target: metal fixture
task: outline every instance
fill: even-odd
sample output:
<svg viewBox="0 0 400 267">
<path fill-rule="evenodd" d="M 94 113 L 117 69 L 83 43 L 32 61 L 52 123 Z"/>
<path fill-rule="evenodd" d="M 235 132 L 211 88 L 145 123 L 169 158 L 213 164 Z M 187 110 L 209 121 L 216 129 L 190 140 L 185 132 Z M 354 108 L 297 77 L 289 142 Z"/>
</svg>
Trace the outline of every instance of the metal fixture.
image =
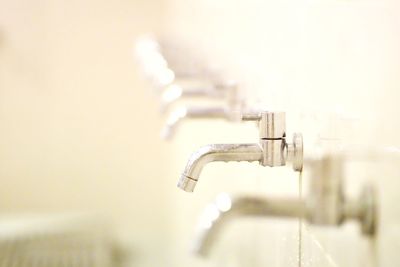
<svg viewBox="0 0 400 267">
<path fill-rule="evenodd" d="M 161 109 L 164 113 L 171 105 L 177 102 L 182 99 L 193 98 L 205 98 L 217 100 L 228 100 L 232 99 L 236 101 L 238 97 L 237 84 L 232 81 L 226 81 L 211 80 L 207 81 L 200 81 L 193 84 L 187 85 L 176 83 L 166 86 L 161 95 Z"/>
<path fill-rule="evenodd" d="M 227 223 L 241 217 L 300 217 L 302 214 L 302 204 L 296 198 L 278 199 L 271 199 L 259 197 L 238 197 L 232 198 L 227 194 L 222 193 L 217 197 L 216 201 L 207 207 L 199 224 L 196 235 L 193 241 L 192 248 L 193 252 L 202 257 L 207 257 L 220 233 L 225 227 Z"/>
<path fill-rule="evenodd" d="M 313 225 L 335 226 L 339 226 L 347 221 L 352 220 L 357 221 L 360 225 L 362 234 L 372 237 L 376 233 L 377 223 L 377 213 L 376 194 L 374 188 L 371 184 L 365 184 L 358 199 L 348 199 L 343 192 L 343 167 L 345 160 L 341 155 L 327 155 L 317 159 L 310 161 L 311 173 L 308 194 L 303 200 L 296 197 L 288 198 L 242 197 L 236 197 L 232 198 L 228 195 L 224 193 L 218 196 L 215 202 L 208 206 L 201 221 L 198 230 L 197 236 L 194 240 L 193 250 L 197 254 L 204 257 L 208 255 L 219 233 L 225 226 L 228 222 L 241 217 L 270 217 L 293 218 L 303 218 Z"/>
<path fill-rule="evenodd" d="M 259 143 L 245 144 L 216 144 L 204 146 L 192 154 L 178 183 L 178 187 L 187 192 L 193 192 L 198 180 L 203 167 L 208 163 L 216 161 L 223 161 L 227 162 L 232 161 L 257 161 L 263 166 L 275 167 L 278 166 L 284 166 L 291 161 L 294 171 L 301 171 L 303 164 L 303 143 L 301 134 L 294 134 L 292 144 L 286 141 L 285 112 L 272 112 L 264 111 L 262 112 L 251 113 L 241 116 L 244 121 L 257 121 L 259 124 Z"/>
<path fill-rule="evenodd" d="M 358 199 L 348 199 L 344 193 L 344 166 L 347 160 L 343 153 L 331 153 L 313 160 L 309 160 L 310 168 L 310 181 L 308 195 L 304 201 L 305 205 L 305 217 L 310 223 L 320 225 L 340 225 L 345 221 L 351 219 L 360 221 L 362 233 L 373 236 L 376 230 L 377 218 L 376 197 L 374 187 L 370 184 L 366 184 L 363 188 L 361 195 Z"/>
<path fill-rule="evenodd" d="M 183 97 L 207 97 L 216 99 L 220 99 L 226 97 L 226 89 L 231 89 L 230 82 L 221 77 L 221 73 L 216 69 L 211 67 L 205 68 L 199 61 L 195 55 L 191 54 L 189 48 L 183 48 L 179 45 L 166 41 L 161 42 L 151 37 L 140 38 L 136 43 L 136 56 L 143 70 L 145 75 L 160 92 L 162 96 L 162 108 L 164 109 L 172 103 Z M 182 51 L 184 49 L 185 57 L 181 57 Z"/>
<path fill-rule="evenodd" d="M 144 37 L 137 40 L 135 48 L 135 54 L 138 61 L 143 70 L 145 75 L 152 83 L 155 87 L 161 89 L 177 81 L 177 79 L 206 80 L 214 77 L 214 72 L 210 71 L 210 67 L 206 69 L 197 57 L 187 48 L 167 40 L 158 40 L 153 37 Z M 184 49 L 185 57 L 181 57 L 182 50 Z"/>
<path fill-rule="evenodd" d="M 164 112 L 173 104 L 182 99 L 193 98 L 204 98 L 222 101 L 222 103 L 212 106 L 182 106 L 178 107 L 169 114 L 167 120 L 166 125 L 160 135 L 165 139 L 170 139 L 180 122 L 187 118 L 194 118 L 198 119 L 211 118 L 218 118 L 233 121 L 240 120 L 240 117 L 235 115 L 243 110 L 243 101 L 240 99 L 237 82 L 221 77 L 221 74 L 213 67 L 204 68 L 194 56 L 187 55 L 191 53 L 185 49 L 185 61 L 176 55 L 178 50 L 181 54 L 182 49 L 177 45 L 165 41 L 161 42 L 151 37 L 139 39 L 136 44 L 136 55 L 143 70 L 145 75 L 151 82 L 161 95 L 161 111 Z"/>
<path fill-rule="evenodd" d="M 162 131 L 161 136 L 165 139 L 169 139 L 172 137 L 178 126 L 182 121 L 189 118 L 202 119 L 222 119 L 230 121 L 240 121 L 240 115 L 244 105 L 239 96 L 238 87 L 237 83 L 233 81 L 228 81 L 214 85 L 215 89 L 207 91 L 203 91 L 202 94 L 207 95 L 211 97 L 224 99 L 227 103 L 213 106 L 197 106 L 199 107 L 191 106 L 186 107 L 184 106 L 179 107 L 172 111 L 168 117 L 166 124 Z"/>
<path fill-rule="evenodd" d="M 232 82 L 221 77 L 221 75 L 216 69 L 202 67 L 197 61 L 193 55 L 189 56 L 188 49 L 181 49 L 178 45 L 157 41 L 153 38 L 147 37 L 138 40 L 136 44 L 136 55 L 146 77 L 151 81 L 154 86 L 160 90 L 163 111 L 174 102 L 184 97 L 205 97 L 215 99 L 223 99 L 235 94 L 229 89 L 236 89 L 236 86 L 232 86 Z M 177 54 L 177 51 L 181 52 L 185 50 L 185 56 L 183 61 Z"/>
</svg>

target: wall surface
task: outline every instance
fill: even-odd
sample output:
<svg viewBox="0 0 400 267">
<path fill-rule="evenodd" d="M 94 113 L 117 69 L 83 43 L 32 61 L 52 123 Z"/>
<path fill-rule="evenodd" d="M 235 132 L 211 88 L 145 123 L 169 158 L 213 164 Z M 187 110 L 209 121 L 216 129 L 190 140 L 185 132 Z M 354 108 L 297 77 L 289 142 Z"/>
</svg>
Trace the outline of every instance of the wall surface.
<svg viewBox="0 0 400 267">
<path fill-rule="evenodd" d="M 395 1 L 344 1 L 338 0 L 316 1 L 241 1 L 194 1 L 170 0 L 166 17 L 165 29 L 167 36 L 185 41 L 204 53 L 207 63 L 217 65 L 230 77 L 239 81 L 249 104 L 262 104 L 269 109 L 286 110 L 288 118 L 287 127 L 289 132 L 298 131 L 304 133 L 306 152 L 311 152 L 317 146 L 336 148 L 357 144 L 361 146 L 399 146 L 398 104 L 400 75 L 399 3 Z M 372 181 L 377 187 L 379 194 L 379 231 L 376 240 L 369 240 L 361 236 L 357 225 L 351 222 L 338 229 L 302 225 L 302 251 L 298 251 L 299 229 L 297 222 L 258 220 L 237 221 L 226 229 L 212 259 L 207 262 L 215 266 L 399 266 L 400 258 L 396 251 L 400 246 L 400 210 L 398 206 L 398 155 L 391 159 L 346 164 L 346 191 L 351 195 L 357 194 L 365 181 Z M 225 191 L 235 194 L 243 193 L 271 195 L 298 194 L 298 180 L 293 173 L 287 170 L 261 170 L 257 165 L 242 163 L 218 164 L 207 165 L 195 194 L 188 196 L 183 193 L 176 196 L 176 208 L 185 212 L 175 221 L 183 250 L 189 243 L 198 214 L 218 192 Z M 247 127 L 208 121 L 204 122 L 189 122 L 183 126 L 175 140 L 180 148 L 175 164 L 183 168 L 188 154 L 201 144 L 255 141 L 256 131 Z M 305 168 L 303 180 L 307 181 L 308 169 Z M 202 131 L 206 127 L 211 130 L 206 132 Z"/>
<path fill-rule="evenodd" d="M 144 32 L 157 30 L 162 15 L 163 1 L 45 1 L 18 1 L 0 1 L 0 166 L 1 188 L 0 214 L 80 212 L 100 214 L 110 219 L 123 240 L 132 245 L 135 259 L 142 266 L 158 264 L 165 261 L 162 249 L 169 233 L 168 192 L 169 184 L 162 178 L 171 171 L 164 163 L 169 156 L 170 150 L 159 138 L 160 119 L 156 102 L 146 83 L 140 78 L 133 55 L 134 40 Z M 155 251 L 159 257 L 153 257 Z"/>
</svg>

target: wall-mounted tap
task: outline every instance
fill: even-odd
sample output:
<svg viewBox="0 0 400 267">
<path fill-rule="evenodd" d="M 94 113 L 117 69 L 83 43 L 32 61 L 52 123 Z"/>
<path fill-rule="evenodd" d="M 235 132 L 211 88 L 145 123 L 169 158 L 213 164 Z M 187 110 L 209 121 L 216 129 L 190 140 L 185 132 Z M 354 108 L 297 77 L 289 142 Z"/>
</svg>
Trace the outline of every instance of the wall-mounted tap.
<svg viewBox="0 0 400 267">
<path fill-rule="evenodd" d="M 190 51 L 168 41 L 161 42 L 152 37 L 146 37 L 138 40 L 136 44 L 136 55 L 143 70 L 145 75 L 161 95 L 161 111 L 163 112 L 174 103 L 185 98 L 204 98 L 227 101 L 228 108 L 219 108 L 219 111 L 231 109 L 238 109 L 236 104 L 239 100 L 236 82 L 223 78 L 220 72 L 211 67 L 205 68 L 194 55 L 190 55 Z M 166 128 L 163 132 L 164 137 L 168 137 L 174 125 L 170 122 L 178 122 L 184 113 L 190 117 L 190 110 L 193 108 L 186 108 L 186 112 L 182 112 L 184 108 L 178 108 L 176 112 L 172 112 L 168 121 Z M 215 113 L 215 109 L 211 107 L 211 111 L 205 110 L 204 114 Z M 181 54 L 184 49 L 185 51 L 184 61 L 177 53 Z M 199 118 L 199 112 L 194 112 L 193 117 Z M 225 114 L 221 113 L 217 116 L 226 118 Z M 208 118 L 207 114 L 203 117 Z M 194 108 L 196 111 L 200 108 Z"/>
<path fill-rule="evenodd" d="M 369 184 L 365 185 L 358 199 L 350 199 L 343 194 L 343 169 L 344 161 L 343 157 L 336 155 L 328 155 L 321 158 L 313 160 L 310 165 L 312 171 L 310 177 L 309 190 L 303 200 L 296 197 L 288 198 L 246 197 L 231 197 L 224 193 L 218 196 L 215 202 L 208 206 L 200 222 L 196 238 L 194 240 L 193 249 L 195 253 L 203 257 L 208 255 L 214 243 L 220 232 L 228 222 L 241 217 L 269 217 L 292 218 L 303 218 L 310 223 L 315 225 L 338 226 L 349 220 L 354 220 L 360 223 L 362 233 L 367 236 L 372 236 L 375 234 L 377 225 L 377 211 L 376 196 L 374 187 Z"/>
<path fill-rule="evenodd" d="M 169 139 L 172 137 L 178 126 L 182 121 L 189 118 L 194 119 L 222 119 L 235 122 L 240 120 L 241 113 L 244 108 L 244 104 L 239 95 L 237 82 L 232 81 L 227 81 L 215 85 L 215 89 L 208 91 L 203 91 L 204 96 L 208 96 L 225 100 L 224 103 L 212 106 L 182 106 L 178 107 L 170 113 L 167 119 L 166 124 L 161 133 L 162 138 Z"/>
<path fill-rule="evenodd" d="M 350 218 L 356 220 L 360 221 L 362 233 L 371 236 L 375 234 L 377 225 L 377 208 L 375 190 L 371 184 L 366 184 L 363 188 L 361 195 L 358 199 L 350 199 L 344 195 L 344 174 L 345 168 L 344 166 L 347 161 L 346 155 L 343 153 L 332 153 L 313 159 L 308 160 L 310 171 L 309 185 L 307 195 L 304 201 L 305 209 L 305 217 L 310 223 L 320 225 L 339 225 Z"/>
<path fill-rule="evenodd" d="M 293 218 L 302 216 L 304 206 L 298 199 L 292 198 L 285 199 L 256 197 L 232 197 L 225 193 L 222 193 L 217 196 L 215 203 L 209 204 L 205 210 L 197 228 L 197 232 L 191 247 L 192 251 L 198 255 L 203 257 L 207 257 L 211 251 L 220 233 L 230 221 L 244 217 L 272 217 Z"/>
<path fill-rule="evenodd" d="M 241 119 L 236 115 L 243 111 L 243 101 L 239 94 L 237 82 L 224 78 L 214 67 L 204 68 L 194 56 L 189 60 L 185 50 L 185 61 L 181 62 L 174 52 L 183 50 L 175 46 L 167 43 L 162 43 L 154 38 L 142 38 L 137 41 L 136 46 L 136 54 L 147 77 L 155 87 L 159 89 L 161 94 L 161 109 L 163 112 L 174 103 L 182 99 L 193 98 L 204 98 L 222 101 L 214 106 L 182 106 L 178 107 L 169 114 L 164 128 L 160 135 L 165 139 L 170 139 L 181 121 L 187 118 L 206 119 L 213 118 L 222 119 L 230 121 L 238 121 Z"/>
<path fill-rule="evenodd" d="M 216 144 L 204 146 L 192 154 L 178 183 L 178 187 L 187 192 L 193 192 L 198 180 L 203 167 L 208 163 L 216 161 L 223 161 L 227 162 L 232 161 L 258 161 L 260 165 L 273 167 L 280 166 L 285 166 L 288 162 L 292 162 L 294 171 L 301 171 L 303 164 L 303 143 L 301 134 L 294 134 L 292 144 L 286 141 L 285 112 L 272 112 L 264 111 L 242 115 L 243 120 L 257 121 L 259 124 L 259 143 L 245 144 Z"/>
<path fill-rule="evenodd" d="M 176 130 L 178 126 L 183 120 L 188 119 L 221 119 L 233 121 L 236 119 L 235 114 L 230 111 L 230 109 L 224 107 L 220 107 L 180 107 L 173 111 L 168 118 L 166 124 L 161 133 L 161 137 L 166 140 L 171 139 Z"/>
<path fill-rule="evenodd" d="M 233 81 L 226 81 L 210 80 L 208 81 L 200 81 L 199 84 L 183 85 L 178 83 L 174 83 L 165 87 L 161 94 L 161 109 L 163 112 L 169 108 L 173 104 L 177 102 L 182 99 L 193 98 L 206 98 L 216 100 L 227 100 L 227 101 L 231 99 L 237 102 L 239 101 L 238 90 L 237 92 L 238 85 Z"/>
<path fill-rule="evenodd" d="M 188 48 L 166 40 L 158 40 L 153 37 L 143 37 L 138 39 L 135 46 L 135 55 L 144 72 L 145 76 L 149 79 L 156 88 L 162 89 L 166 86 L 170 85 L 180 79 L 201 80 L 213 78 L 215 72 L 210 71 L 210 68 L 205 68 L 200 61 Z M 184 60 L 180 55 L 182 54 L 182 50 L 185 50 L 185 55 Z"/>
<path fill-rule="evenodd" d="M 137 40 L 135 47 L 135 55 L 147 79 L 148 79 L 155 85 L 163 84 L 167 84 L 171 82 L 175 77 L 174 72 L 169 68 L 167 60 L 162 53 L 160 44 L 152 37 L 144 37 Z"/>
</svg>

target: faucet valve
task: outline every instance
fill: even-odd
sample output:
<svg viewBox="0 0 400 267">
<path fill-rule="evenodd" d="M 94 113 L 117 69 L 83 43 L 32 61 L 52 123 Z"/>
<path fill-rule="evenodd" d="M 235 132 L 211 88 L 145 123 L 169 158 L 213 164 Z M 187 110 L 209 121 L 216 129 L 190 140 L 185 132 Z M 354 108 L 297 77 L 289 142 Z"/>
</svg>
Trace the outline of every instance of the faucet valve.
<svg viewBox="0 0 400 267">
<path fill-rule="evenodd" d="M 288 143 L 286 140 L 286 121 L 284 112 L 275 112 L 263 111 L 261 112 L 256 112 L 244 114 L 242 116 L 242 121 L 254 121 L 258 122 L 260 144 L 263 150 L 263 158 L 261 162 L 262 166 L 268 166 L 272 167 L 277 166 L 285 166 L 287 161 L 293 162 L 292 163 L 294 171 L 301 171 L 303 164 L 303 142 L 302 135 L 298 133 L 294 133 L 292 143 Z"/>
</svg>

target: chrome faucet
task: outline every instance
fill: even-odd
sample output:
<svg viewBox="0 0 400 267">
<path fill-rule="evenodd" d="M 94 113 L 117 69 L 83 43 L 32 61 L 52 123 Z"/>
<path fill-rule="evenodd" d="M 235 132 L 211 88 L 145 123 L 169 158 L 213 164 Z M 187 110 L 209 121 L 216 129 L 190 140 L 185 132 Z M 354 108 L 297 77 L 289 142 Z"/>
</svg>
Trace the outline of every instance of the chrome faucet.
<svg viewBox="0 0 400 267">
<path fill-rule="evenodd" d="M 188 56 L 188 51 L 185 51 L 185 61 L 176 56 L 176 51 L 181 51 L 177 45 L 172 45 L 167 42 L 161 43 L 154 38 L 140 38 L 136 44 L 136 55 L 142 68 L 146 76 L 158 90 L 161 95 L 161 109 L 163 112 L 174 103 L 181 99 L 189 97 L 202 98 L 207 98 L 217 100 L 227 100 L 230 109 L 236 108 L 236 104 L 239 100 L 237 86 L 236 82 L 227 79 L 222 77 L 220 72 L 210 67 L 206 69 L 195 58 L 195 56 Z M 178 108 L 176 112 L 172 112 L 169 122 L 174 121 L 178 121 L 176 117 L 180 117 L 182 113 L 182 108 Z M 211 107 L 211 113 L 215 115 L 215 109 Z M 219 117 L 226 117 L 225 114 L 220 114 Z M 205 118 L 209 112 L 205 111 Z M 190 116 L 190 110 L 186 113 Z M 168 128 L 164 132 L 168 133 Z"/>
<path fill-rule="evenodd" d="M 226 103 L 212 106 L 182 106 L 178 107 L 169 114 L 165 125 L 161 133 L 162 138 L 169 139 L 173 136 L 179 124 L 184 120 L 189 118 L 200 119 L 222 119 L 235 122 L 241 120 L 241 113 L 244 109 L 244 105 L 239 96 L 239 92 L 237 83 L 233 81 L 226 81 L 215 85 L 215 89 L 207 91 L 199 92 L 197 93 L 214 98 L 224 99 Z"/>
<path fill-rule="evenodd" d="M 195 254 L 203 257 L 207 257 L 220 233 L 227 223 L 241 217 L 287 217 L 291 218 L 302 216 L 304 205 L 295 198 L 280 199 L 274 198 L 269 199 L 260 197 L 232 197 L 225 193 L 222 193 L 217 196 L 215 203 L 208 205 L 199 223 L 196 235 L 191 248 Z"/>
<path fill-rule="evenodd" d="M 228 222 L 241 217 L 270 217 L 293 218 L 303 218 L 313 225 L 340 226 L 345 222 L 351 220 L 358 221 L 361 227 L 361 232 L 365 235 L 371 237 L 376 233 L 377 223 L 377 207 L 375 189 L 371 184 L 365 184 L 358 199 L 348 199 L 343 192 L 343 173 L 344 157 L 337 155 L 329 155 L 310 161 L 311 174 L 308 194 L 303 200 L 296 197 L 288 198 L 244 197 L 231 197 L 225 193 L 220 194 L 214 203 L 208 206 L 200 222 L 192 248 L 196 254 L 205 257 L 208 255 L 214 243 L 220 232 Z"/>
<path fill-rule="evenodd" d="M 273 167 L 280 166 L 285 166 L 287 162 L 291 162 L 295 171 L 301 171 L 303 164 L 303 143 L 301 134 L 294 134 L 292 143 L 288 143 L 286 139 L 285 116 L 285 112 L 272 112 L 264 111 L 262 112 L 250 113 L 242 116 L 242 120 L 249 121 L 257 121 L 259 124 L 259 143 L 241 144 L 215 144 L 202 147 L 191 155 L 184 171 L 178 183 L 178 187 L 187 192 L 193 192 L 198 180 L 203 167 L 208 163 L 216 161 L 223 161 L 227 162 L 232 161 L 258 161 L 260 165 Z"/>
<path fill-rule="evenodd" d="M 358 199 L 348 199 L 344 193 L 344 166 L 347 160 L 344 153 L 337 152 L 328 154 L 315 159 L 308 160 L 310 167 L 310 180 L 308 194 L 304 201 L 305 209 L 305 217 L 310 223 L 320 225 L 340 225 L 345 221 L 351 219 L 360 221 L 362 233 L 371 236 L 375 234 L 377 225 L 377 205 L 375 189 L 372 184 L 368 183 L 363 186 L 363 190 Z"/>
<path fill-rule="evenodd" d="M 187 51 L 185 54 L 185 61 L 180 60 L 176 55 L 176 50 L 180 51 L 176 45 L 161 43 L 154 38 L 141 38 L 136 45 L 136 54 L 147 78 L 149 79 L 156 88 L 161 89 L 161 109 L 163 112 L 174 103 L 181 99 L 190 97 L 195 98 L 205 98 L 222 101 L 222 103 L 211 106 L 182 106 L 178 107 L 169 114 L 167 118 L 166 124 L 161 133 L 162 138 L 169 139 L 172 137 L 180 122 L 187 118 L 205 119 L 212 118 L 222 119 L 230 121 L 239 121 L 240 117 L 236 115 L 244 111 L 244 105 L 239 93 L 237 82 L 225 78 L 214 68 L 204 68 L 194 56 L 187 59 Z"/>
<path fill-rule="evenodd" d="M 161 133 L 161 137 L 166 140 L 171 139 L 177 128 L 180 123 L 184 120 L 189 118 L 200 119 L 222 119 L 234 121 L 235 119 L 235 114 L 231 112 L 228 108 L 215 106 L 217 107 L 182 107 L 178 108 L 171 113 L 167 120 L 166 124 Z"/>
<path fill-rule="evenodd" d="M 161 89 L 177 81 L 177 79 L 202 80 L 206 80 L 215 75 L 209 68 L 205 68 L 198 58 L 186 48 L 181 45 L 175 44 L 167 40 L 160 41 L 153 37 L 144 37 L 137 40 L 135 48 L 136 57 L 143 70 L 145 75 L 152 83 L 156 88 Z M 179 57 L 177 51 L 181 55 L 183 48 L 185 51 L 185 58 Z"/>
<path fill-rule="evenodd" d="M 165 87 L 161 94 L 161 110 L 164 112 L 173 104 L 184 98 L 205 98 L 217 100 L 234 100 L 235 102 L 239 101 L 238 90 L 237 92 L 238 86 L 234 81 L 220 81 L 216 79 L 211 79 L 208 81 L 199 81 L 199 83 L 192 84 L 188 85 L 182 85 L 178 83 L 173 83 Z"/>
</svg>

